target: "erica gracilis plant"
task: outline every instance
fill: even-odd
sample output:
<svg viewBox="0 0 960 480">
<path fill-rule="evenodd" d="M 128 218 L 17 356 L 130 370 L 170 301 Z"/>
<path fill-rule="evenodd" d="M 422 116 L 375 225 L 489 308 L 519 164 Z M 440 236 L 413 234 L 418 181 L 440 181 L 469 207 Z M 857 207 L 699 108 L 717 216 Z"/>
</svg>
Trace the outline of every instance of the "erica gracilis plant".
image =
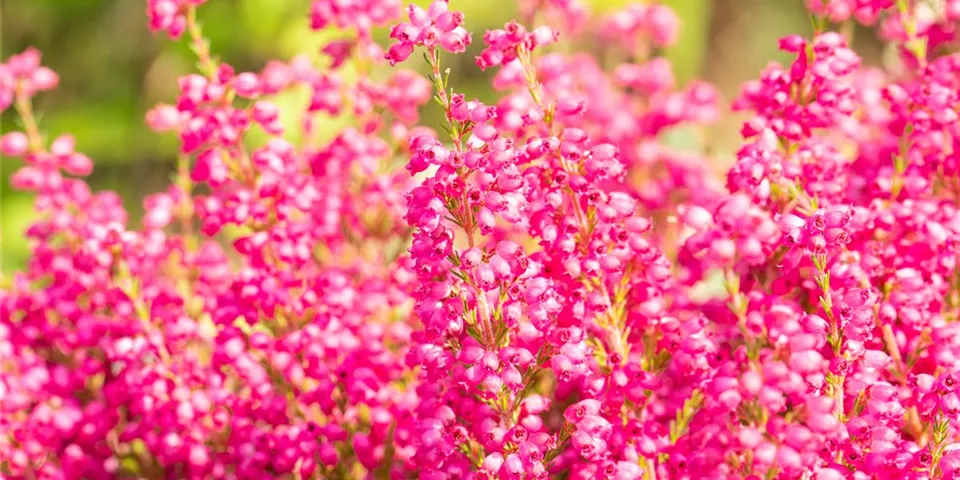
<svg viewBox="0 0 960 480">
<path fill-rule="evenodd" d="M 0 303 L 0 470 L 7 479 L 113 478 L 668 479 L 960 479 L 960 62 L 960 0 L 807 0 L 815 28 L 813 37 L 784 36 L 779 48 L 793 59 L 788 65 L 772 64 L 746 85 L 731 107 L 746 114 L 740 147 L 724 181 L 710 173 L 718 159 L 673 150 L 660 140 L 677 126 L 698 129 L 727 113 L 713 86 L 700 82 L 677 86 L 670 62 L 656 54 L 677 39 L 680 20 L 667 6 L 643 1 L 608 15 L 595 15 L 574 0 L 523 0 L 520 20 L 481 34 L 454 5 L 436 0 L 426 9 L 394 0 L 313 0 L 308 25 L 347 32 L 320 53 L 269 62 L 258 72 L 238 72 L 213 54 L 196 18 L 204 0 L 148 0 L 148 27 L 191 45 L 199 71 L 181 76 L 178 97 L 145 113 L 148 126 L 181 139 L 175 178 L 167 190 L 144 198 L 145 216 L 132 226 L 116 193 L 91 191 L 83 180 L 94 166 L 68 133 L 43 133 L 30 106 L 34 96 L 57 87 L 58 77 L 31 48 L 0 65 L 0 107 L 16 109 L 22 128 L 0 136 L 2 155 L 23 159 L 10 183 L 36 197 L 36 220 L 26 233 L 33 251 L 26 269 L 3 279 Z M 487 104 L 463 95 L 446 63 L 481 42 L 476 67 L 492 71 L 498 101 Z M 899 60 L 887 70 L 865 66 L 843 33 L 855 22 L 874 27 Z M 574 48 L 597 36 L 623 60 L 615 66 Z M 302 110 L 282 112 L 273 99 L 296 90 L 310 93 Z M 423 108 L 441 111 L 440 125 L 420 125 Z M 330 116 L 350 119 L 341 131 L 327 132 Z M 428 75 L 403 68 L 422 56 Z M 390 46 L 373 41 L 377 29 L 389 29 Z"/>
</svg>

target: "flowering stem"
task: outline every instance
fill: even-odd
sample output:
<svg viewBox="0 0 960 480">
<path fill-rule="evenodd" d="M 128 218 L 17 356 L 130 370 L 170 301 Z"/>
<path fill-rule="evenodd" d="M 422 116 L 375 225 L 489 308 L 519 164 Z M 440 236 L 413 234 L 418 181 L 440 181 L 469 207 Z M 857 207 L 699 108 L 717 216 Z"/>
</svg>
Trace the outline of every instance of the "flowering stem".
<svg viewBox="0 0 960 480">
<path fill-rule="evenodd" d="M 693 391 L 688 399 L 684 401 L 682 408 L 677 412 L 675 420 L 670 425 L 670 440 L 672 445 L 675 445 L 679 439 L 685 434 L 693 418 L 703 404 L 704 398 L 703 394 L 699 389 Z"/>
<path fill-rule="evenodd" d="M 177 172 L 175 182 L 179 189 L 180 193 L 183 197 L 177 213 L 179 218 L 182 230 L 182 234 L 186 243 L 186 247 L 188 251 L 195 251 L 198 247 L 198 240 L 195 233 L 193 223 L 193 184 L 190 174 L 190 158 L 186 155 L 182 154 L 178 157 L 177 166 Z"/>
<path fill-rule="evenodd" d="M 933 429 L 933 442 L 930 446 L 932 456 L 932 460 L 930 466 L 930 474 L 931 478 L 938 478 L 941 473 L 939 470 L 939 464 L 944 453 L 947 442 L 950 423 L 949 419 L 945 418 L 940 419 L 939 415 L 934 418 Z"/>
<path fill-rule="evenodd" d="M 830 323 L 830 332 L 828 336 L 828 342 L 832 348 L 835 358 L 843 358 L 843 335 L 839 321 L 833 311 L 832 298 L 830 294 L 830 274 L 827 270 L 827 258 L 821 254 L 814 254 L 812 259 L 816 269 L 815 280 L 821 291 L 820 303 Z M 840 421 L 845 421 L 844 402 L 844 391 L 845 375 L 828 375 L 827 379 L 830 386 L 835 403 L 836 415 Z"/>
<path fill-rule="evenodd" d="M 602 280 L 595 280 L 607 303 L 608 307 L 604 313 L 597 317 L 602 320 L 601 326 L 605 327 L 608 331 L 609 337 L 609 343 L 613 348 L 614 352 L 619 356 L 619 364 L 627 360 L 630 350 L 630 345 L 626 340 L 628 333 L 619 313 L 619 306 L 620 302 L 611 297 L 606 286 Z M 609 365 L 609 356 L 607 365 L 611 368 L 618 367 L 621 365 Z"/>
<path fill-rule="evenodd" d="M 602 279 L 594 279 L 594 287 L 599 289 L 607 301 L 607 309 L 596 317 L 600 327 L 607 331 L 607 343 L 619 357 L 616 363 L 621 364 L 627 360 L 630 350 L 630 346 L 628 340 L 629 332 L 621 315 L 615 314 L 616 305 Z M 523 68 L 524 77 L 527 85 L 527 89 L 534 103 L 544 111 L 544 121 L 548 132 L 553 132 L 554 107 L 546 105 L 543 93 L 543 84 L 538 80 L 536 68 L 533 63 L 532 52 L 524 44 L 517 48 L 518 59 Z M 592 215 L 584 213 L 580 203 L 579 196 L 568 186 L 566 190 L 570 198 L 579 229 L 581 241 L 585 243 L 593 230 L 594 220 Z M 570 173 L 576 173 L 579 168 L 567 166 L 563 158 L 558 156 L 557 160 L 563 169 Z M 609 365 L 611 369 L 621 365 Z M 588 281 L 584 282 L 590 286 Z"/>
<path fill-rule="evenodd" d="M 757 363 L 760 348 L 759 341 L 753 337 L 748 328 L 747 323 L 746 316 L 748 304 L 746 297 L 740 288 L 740 278 L 732 269 L 726 268 L 724 275 L 724 286 L 730 298 L 727 306 L 732 313 L 738 318 L 738 326 L 745 343 L 748 357 L 751 362 Z"/>
<path fill-rule="evenodd" d="M 913 131 L 913 127 L 908 125 L 905 129 L 900 139 L 898 152 L 894 155 L 894 170 L 891 182 L 891 200 L 896 201 L 904 185 L 904 175 L 908 166 L 907 156 L 909 151 L 909 137 Z"/>
<path fill-rule="evenodd" d="M 909 10 L 909 0 L 897 0 L 897 7 L 907 40 L 903 45 L 906 50 L 914 55 L 921 68 L 925 67 L 927 63 L 927 44 L 926 39 L 917 36 L 917 25 L 916 20 Z"/>
<path fill-rule="evenodd" d="M 191 43 L 191 48 L 198 57 L 200 70 L 209 78 L 214 79 L 217 74 L 217 66 L 210 52 L 209 41 L 203 36 L 201 27 L 197 19 L 197 6 L 191 6 L 187 12 L 187 30 L 189 34 Z"/>
<path fill-rule="evenodd" d="M 886 324 L 881 327 L 884 344 L 888 352 L 892 357 L 898 376 L 905 379 L 907 374 L 901 353 L 896 341 L 891 325 Z"/>
<path fill-rule="evenodd" d="M 137 281 L 132 275 L 126 262 L 121 260 L 117 265 L 117 284 L 121 291 L 125 294 L 132 305 L 139 321 L 144 329 L 144 333 L 149 337 L 154 332 L 154 325 L 151 316 L 150 310 L 141 297 L 139 285 Z M 169 366 L 172 362 L 172 358 L 165 342 L 161 342 L 159 345 L 155 345 L 158 354 L 162 363 Z"/>
<path fill-rule="evenodd" d="M 515 396 L 514 400 L 507 411 L 507 418 L 512 424 L 516 424 L 518 417 L 519 409 L 523 401 L 535 386 L 546 363 L 551 355 L 556 352 L 548 346 L 541 346 L 535 358 L 535 362 L 522 375 L 522 387 Z"/>
<path fill-rule="evenodd" d="M 441 104 L 445 110 L 445 114 L 449 112 L 450 103 L 450 99 L 447 94 L 446 89 L 446 85 L 441 74 L 439 59 L 439 54 L 437 48 L 430 48 L 428 52 L 428 62 L 432 69 L 432 75 L 435 87 Z"/>
<path fill-rule="evenodd" d="M 812 28 L 814 36 L 822 34 L 826 29 L 828 20 L 824 16 L 818 15 L 812 15 L 808 18 L 810 18 Z"/>
<path fill-rule="evenodd" d="M 481 333 L 488 348 L 492 349 L 496 348 L 496 334 L 494 330 L 494 326 L 490 317 L 490 310 L 485 293 L 482 288 L 476 288 L 477 306 L 477 320 Z"/>
<path fill-rule="evenodd" d="M 654 459 L 650 458 L 646 458 L 644 470 L 644 480 L 657 480 L 657 471 Z"/>
<path fill-rule="evenodd" d="M 34 115 L 30 98 L 23 92 L 19 84 L 16 89 L 14 106 L 22 122 L 28 139 L 29 151 L 34 153 L 44 151 L 43 140 L 39 130 L 38 124 Z"/>
<path fill-rule="evenodd" d="M 454 146 L 455 154 L 462 154 L 463 150 L 462 140 L 469 128 L 453 120 L 450 115 L 451 99 L 447 92 L 447 81 L 441 74 L 441 70 L 438 50 L 431 47 L 425 57 L 431 68 L 431 75 L 437 95 L 436 99 L 444 111 L 448 131 Z M 466 189 L 459 200 L 461 205 L 460 211 L 449 211 L 455 217 L 466 236 L 470 248 L 475 247 L 475 233 L 476 223 L 473 218 L 468 198 Z M 467 173 L 461 170 L 461 174 Z"/>
<path fill-rule="evenodd" d="M 446 80 L 441 75 L 441 71 L 438 51 L 435 47 L 429 49 L 426 58 L 432 69 L 432 78 L 437 94 L 437 99 L 443 109 L 456 154 L 463 153 L 462 139 L 465 131 L 460 124 L 451 119 L 450 115 L 451 99 L 447 92 Z M 487 347 L 496 348 L 497 338 L 491 315 L 491 310 L 489 306 L 483 289 L 476 285 L 472 285 L 475 291 L 476 303 L 476 321 L 482 338 Z M 476 241 L 474 235 L 475 223 L 471 217 L 469 203 L 466 197 L 466 190 L 460 200 L 462 207 L 460 213 L 448 208 L 449 213 L 454 216 L 466 236 L 469 247 L 474 247 Z"/>
<path fill-rule="evenodd" d="M 524 77 L 526 81 L 529 94 L 536 105 L 544 110 L 544 122 L 548 131 L 552 132 L 553 128 L 554 111 L 552 106 L 546 106 L 543 96 L 543 85 L 537 78 L 537 72 L 532 60 L 532 53 L 525 45 L 521 45 L 517 50 L 518 59 L 523 68 Z"/>
<path fill-rule="evenodd" d="M 544 456 L 543 463 L 547 465 L 548 471 L 552 463 L 563 451 L 571 437 L 575 428 L 575 426 L 569 423 L 565 423 L 559 434 L 556 442 L 557 446 L 553 449 L 548 451 Z"/>
</svg>

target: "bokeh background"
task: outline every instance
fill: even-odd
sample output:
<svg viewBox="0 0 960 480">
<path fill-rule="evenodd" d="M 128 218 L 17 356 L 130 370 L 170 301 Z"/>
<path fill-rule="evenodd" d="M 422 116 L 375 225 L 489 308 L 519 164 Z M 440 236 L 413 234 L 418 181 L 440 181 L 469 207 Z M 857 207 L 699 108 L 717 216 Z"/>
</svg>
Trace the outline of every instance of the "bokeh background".
<svg viewBox="0 0 960 480">
<path fill-rule="evenodd" d="M 158 135 L 145 128 L 144 112 L 159 102 L 173 102 L 177 94 L 177 78 L 194 68 L 195 59 L 183 42 L 176 43 L 147 31 L 144 0 L 0 0 L 0 52 L 4 58 L 33 44 L 44 52 L 44 64 L 61 74 L 60 89 L 42 95 L 35 101 L 42 128 L 49 138 L 71 132 L 77 139 L 77 148 L 95 160 L 95 170 L 89 180 L 94 190 L 112 189 L 120 193 L 125 200 L 133 222 L 137 222 L 143 196 L 166 188 L 175 162 L 178 145 L 174 135 Z M 800 0 L 661 0 L 676 10 L 684 23 L 680 42 L 668 51 L 680 83 L 699 78 L 716 84 L 726 99 L 734 98 L 742 82 L 755 77 L 770 60 L 785 60 L 777 52 L 777 39 L 788 33 L 810 34 L 811 22 Z M 337 32 L 311 32 L 308 23 L 309 0 L 210 0 L 200 8 L 200 18 L 215 53 L 240 71 L 259 71 L 269 59 L 287 59 L 301 51 L 314 53 Z M 30 249 L 22 234 L 33 217 L 31 196 L 11 190 L 8 177 L 18 166 L 17 160 L 4 158 L 0 163 L 0 269 L 5 274 L 23 267 Z M 515 0 L 456 0 L 456 8 L 466 13 L 468 26 L 474 33 L 498 27 L 515 16 Z M 492 101 L 495 97 L 488 85 L 489 73 L 483 74 L 469 62 L 482 43 L 477 35 L 472 50 L 454 66 L 453 85 L 470 96 Z M 711 132 L 711 146 L 720 170 L 737 146 L 740 117 L 727 115 Z M 870 61 L 881 58 L 871 32 L 856 33 L 856 48 Z M 587 0 L 595 11 L 610 11 L 628 4 L 629 0 Z M 18 126 L 11 110 L 0 117 L 0 127 L 4 132 Z M 424 113 L 424 121 L 436 123 L 439 113 L 431 102 Z"/>
</svg>

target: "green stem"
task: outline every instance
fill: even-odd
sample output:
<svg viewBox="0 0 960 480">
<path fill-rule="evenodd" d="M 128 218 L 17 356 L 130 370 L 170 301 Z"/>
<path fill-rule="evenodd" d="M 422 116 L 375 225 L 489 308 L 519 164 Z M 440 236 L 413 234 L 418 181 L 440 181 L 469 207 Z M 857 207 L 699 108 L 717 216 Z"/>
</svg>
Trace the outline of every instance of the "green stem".
<svg viewBox="0 0 960 480">
<path fill-rule="evenodd" d="M 30 99 L 22 90 L 18 83 L 15 95 L 15 102 L 14 106 L 24 126 L 24 130 L 28 140 L 28 148 L 30 153 L 38 153 L 44 151 L 43 140 L 39 130 L 38 124 L 34 115 Z"/>
<path fill-rule="evenodd" d="M 191 6 L 187 12 L 187 30 L 190 37 L 191 44 L 191 48 L 197 56 L 199 61 L 199 67 L 202 73 L 211 79 L 216 78 L 218 68 L 215 61 L 211 56 L 210 49 L 208 40 L 203 36 L 201 27 L 197 19 L 197 7 Z"/>
</svg>

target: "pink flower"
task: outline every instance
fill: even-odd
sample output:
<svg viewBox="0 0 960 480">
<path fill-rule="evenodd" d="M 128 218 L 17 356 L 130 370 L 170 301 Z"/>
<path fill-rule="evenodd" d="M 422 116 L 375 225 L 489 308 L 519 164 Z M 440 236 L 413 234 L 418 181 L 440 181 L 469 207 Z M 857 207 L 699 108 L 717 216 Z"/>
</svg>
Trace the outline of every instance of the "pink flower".
<svg viewBox="0 0 960 480">
<path fill-rule="evenodd" d="M 960 328 L 956 316 L 960 221 L 956 127 L 960 65 L 949 48 L 955 41 L 956 1 L 897 9 L 893 0 L 834 0 L 808 3 L 818 25 L 843 20 L 875 25 L 905 68 L 865 67 L 841 34 L 829 31 L 780 39 L 790 64 L 773 64 L 744 86 L 733 106 L 747 114 L 732 168 L 715 176 L 716 155 L 675 150 L 663 141 L 669 131 L 697 131 L 721 114 L 718 91 L 702 81 L 678 87 L 660 48 L 677 40 L 681 18 L 658 2 L 631 5 L 597 21 L 575 0 L 521 1 L 520 12 L 544 25 L 506 24 L 484 33 L 478 68 L 498 67 L 489 101 L 463 95 L 450 55 L 465 52 L 475 32 L 442 0 L 423 8 L 390 0 L 315 0 L 309 10 L 311 27 L 349 31 L 345 38 L 324 44 L 319 60 L 305 53 L 242 73 L 199 48 L 201 72 L 182 76 L 176 98 L 145 113 L 150 129 L 176 132 L 180 147 L 169 187 L 144 196 L 142 212 L 130 217 L 117 193 L 93 190 L 81 177 L 91 173 L 94 161 L 79 151 L 88 140 L 46 130 L 30 108 L 35 96 L 59 84 L 37 50 L 31 48 L 0 63 L 0 107 L 15 109 L 23 127 L 0 136 L 0 153 L 17 158 L 10 185 L 34 196 L 27 262 L 0 283 L 0 345 L 5 355 L 0 405 L 7 432 L 0 459 L 7 477 L 112 479 L 127 470 L 196 478 L 315 477 L 338 471 L 395 478 L 542 479 L 563 470 L 571 479 L 700 478 L 707 471 L 724 478 L 911 479 L 960 476 L 955 420 L 960 413 Z M 191 24 L 204 0 L 147 0 L 148 27 L 202 43 L 200 26 Z M 593 37 L 638 63 L 609 65 L 577 50 Z M 386 67 L 408 58 L 422 46 L 431 76 Z M 301 106 L 279 100 L 298 88 L 309 95 Z M 389 27 L 390 47 L 377 45 L 379 27 Z"/>
</svg>

